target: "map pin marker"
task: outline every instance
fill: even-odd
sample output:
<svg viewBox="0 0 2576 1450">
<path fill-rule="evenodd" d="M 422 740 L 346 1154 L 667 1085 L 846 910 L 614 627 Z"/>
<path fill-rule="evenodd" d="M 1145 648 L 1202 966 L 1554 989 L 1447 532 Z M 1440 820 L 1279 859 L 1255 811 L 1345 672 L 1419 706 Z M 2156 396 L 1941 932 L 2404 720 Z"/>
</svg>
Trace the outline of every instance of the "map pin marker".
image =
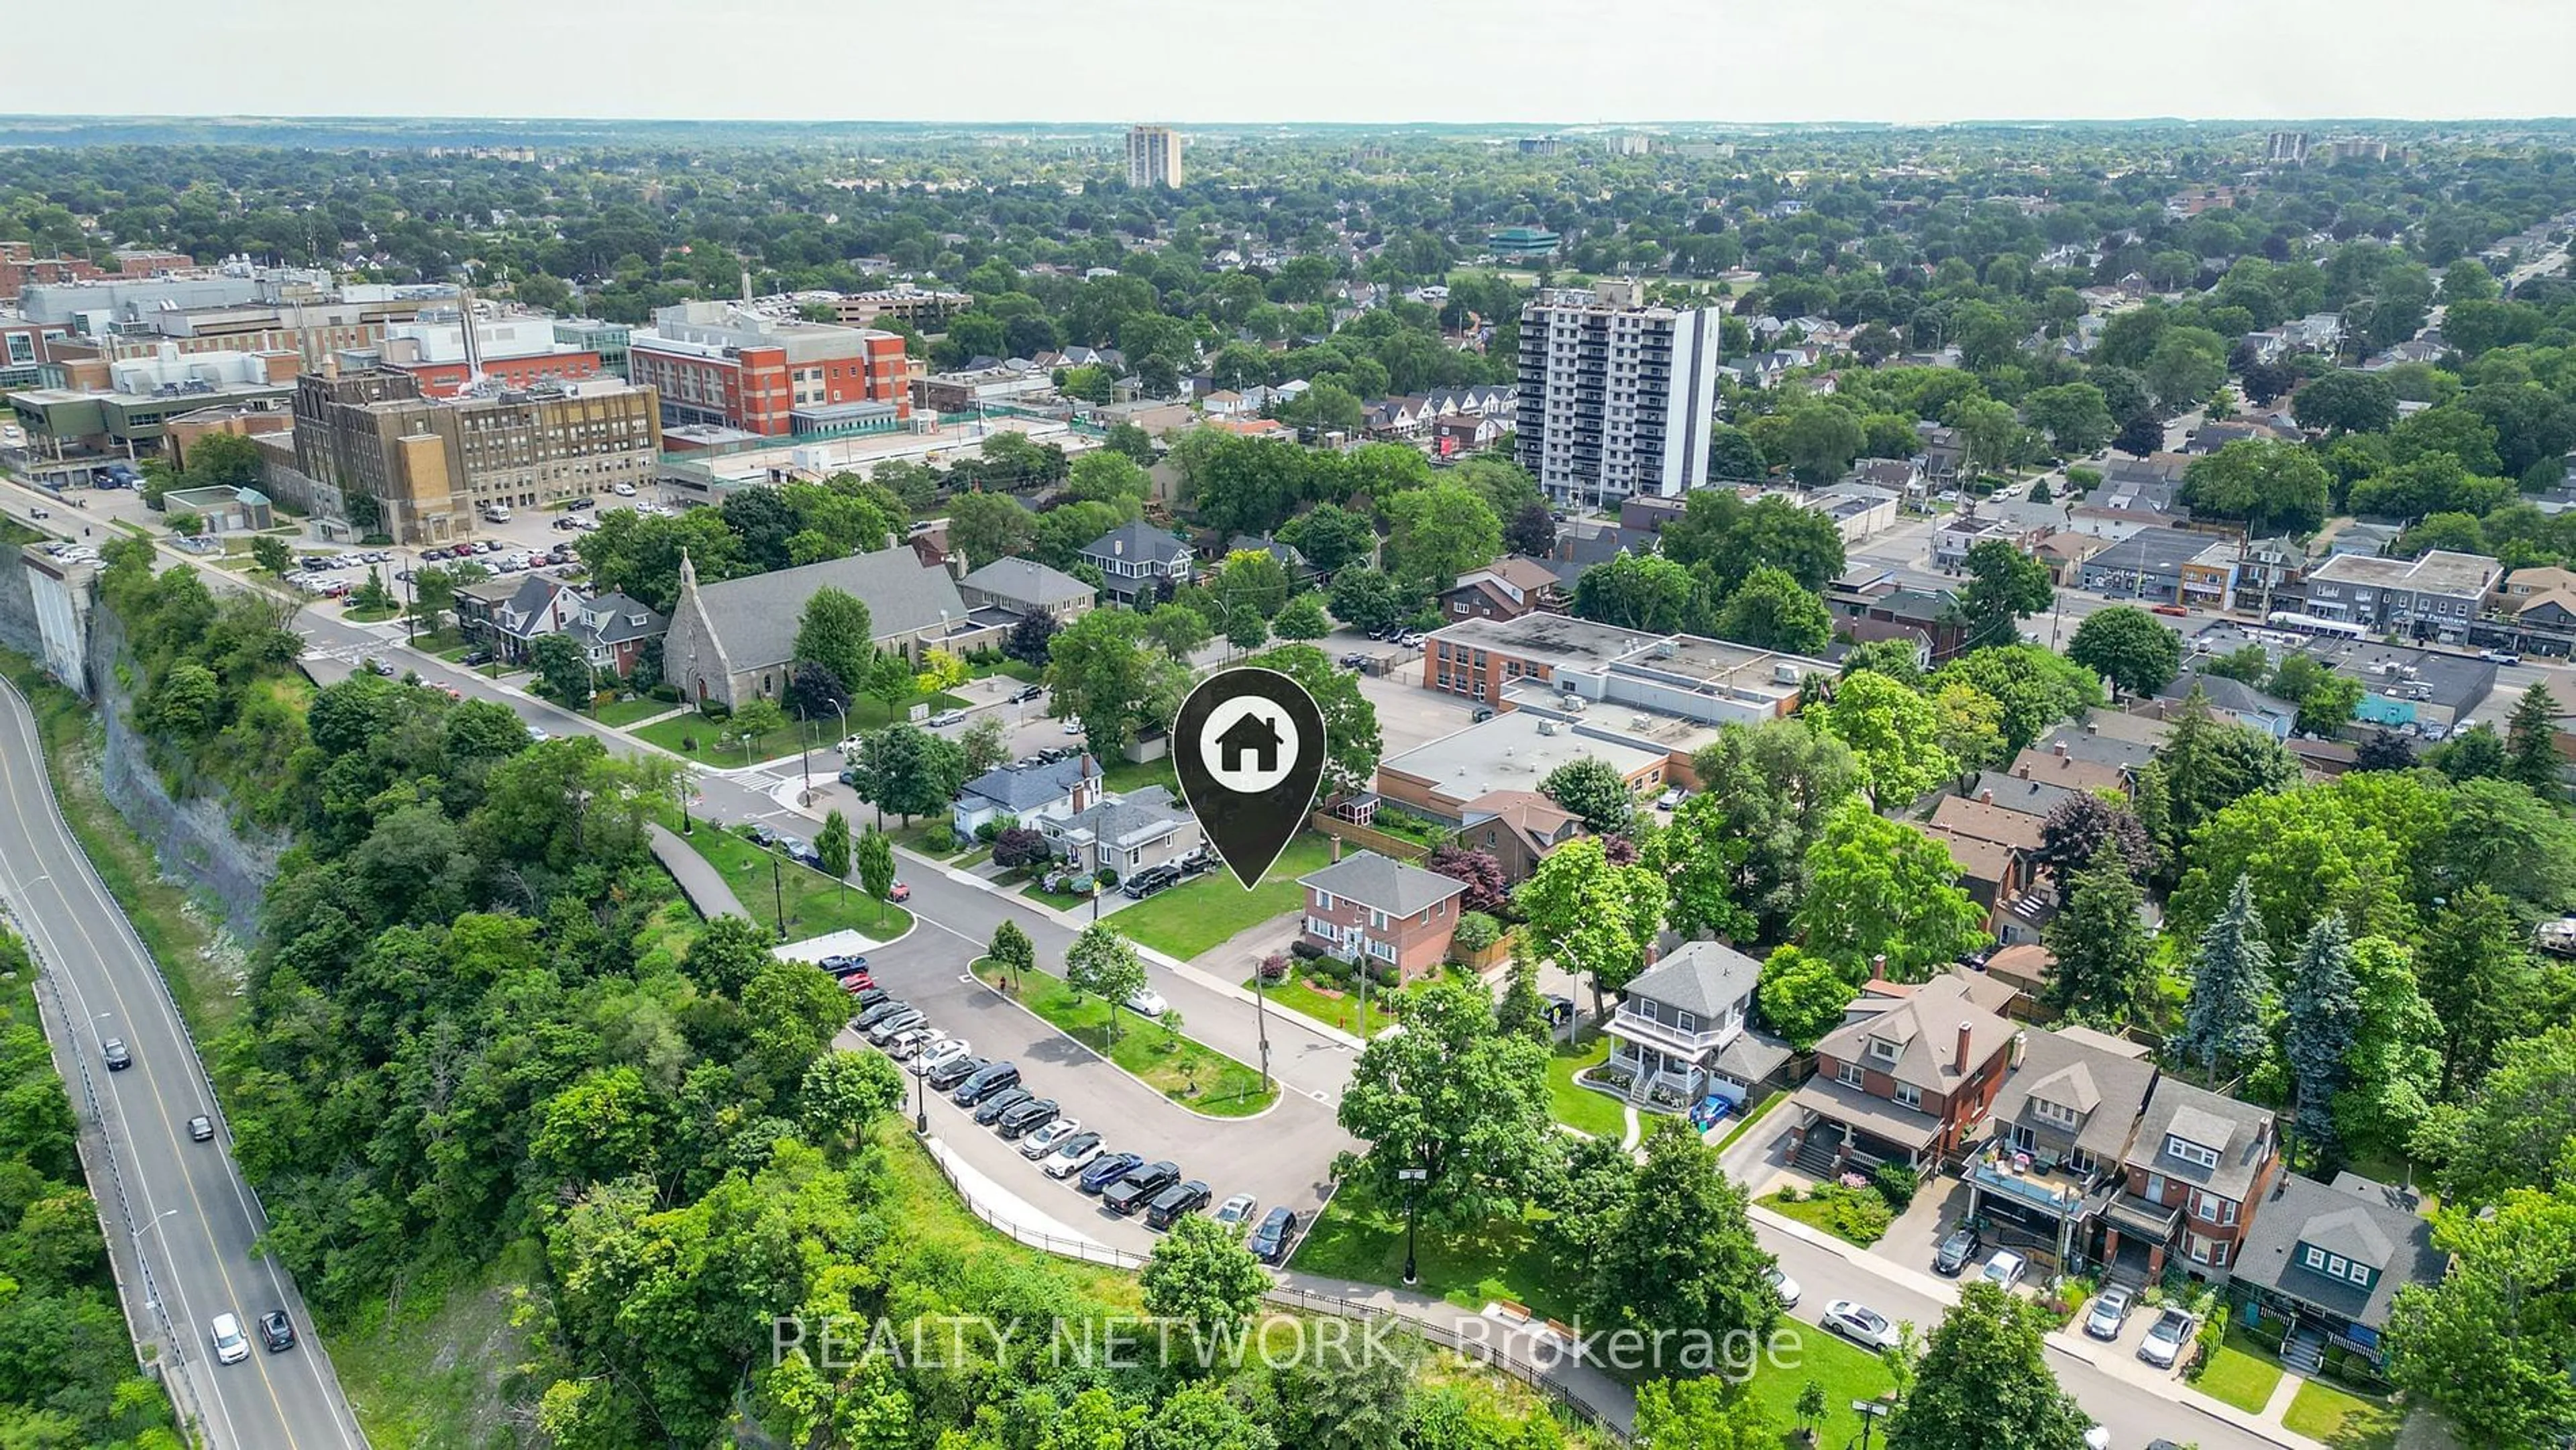
<svg viewBox="0 0 2576 1450">
<path fill-rule="evenodd" d="M 1196 685 L 1181 705 L 1170 739 L 1181 790 L 1210 844 L 1246 889 L 1252 888 L 1307 821 L 1328 752 L 1324 720 L 1309 692 L 1291 676 L 1263 668 L 1239 668 L 1219 672 Z"/>
</svg>

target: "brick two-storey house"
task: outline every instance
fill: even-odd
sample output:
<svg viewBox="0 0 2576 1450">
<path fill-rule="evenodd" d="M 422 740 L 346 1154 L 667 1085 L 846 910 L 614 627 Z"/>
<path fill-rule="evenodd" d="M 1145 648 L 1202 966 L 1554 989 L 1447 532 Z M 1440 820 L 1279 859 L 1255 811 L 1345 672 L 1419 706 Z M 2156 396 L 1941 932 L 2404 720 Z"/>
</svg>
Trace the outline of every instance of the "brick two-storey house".
<svg viewBox="0 0 2576 1450">
<path fill-rule="evenodd" d="M 1301 939 L 1333 955 L 1353 960 L 1393 965 L 1408 979 L 1434 971 L 1446 957 L 1461 911 L 1458 900 L 1466 886 L 1455 879 L 1363 850 L 1299 879 L 1307 892 Z"/>
<path fill-rule="evenodd" d="M 2104 1261 L 2119 1265 L 2122 1243 L 2146 1245 L 2145 1278 L 2160 1276 L 2171 1253 L 2180 1252 L 2193 1273 L 2224 1279 L 2232 1268 L 2256 1207 L 2279 1167 L 2272 1114 L 2265 1109 L 2214 1094 L 2169 1077 L 2159 1080 L 2123 1160 L 2127 1183 L 2104 1211 Z"/>
<path fill-rule="evenodd" d="M 1989 984 L 1952 974 L 1903 990 L 1897 997 L 1866 996 L 1853 1005 L 1856 1017 L 1818 1043 L 1816 1075 L 1793 1096 L 1792 1157 L 1802 1169 L 1822 1177 L 1894 1161 L 1920 1170 L 1957 1155 L 1988 1110 L 2006 1073 L 2014 1025 L 1979 1001 Z"/>
</svg>

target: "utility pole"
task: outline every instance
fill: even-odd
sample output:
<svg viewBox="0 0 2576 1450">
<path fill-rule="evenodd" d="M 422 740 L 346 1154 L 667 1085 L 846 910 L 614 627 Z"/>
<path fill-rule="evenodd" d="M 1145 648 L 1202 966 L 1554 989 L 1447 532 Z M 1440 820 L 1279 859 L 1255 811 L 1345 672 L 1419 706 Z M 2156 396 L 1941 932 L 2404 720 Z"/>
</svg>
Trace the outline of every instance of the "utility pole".
<svg viewBox="0 0 2576 1450">
<path fill-rule="evenodd" d="M 774 909 L 776 913 L 778 939 L 783 940 L 788 936 L 783 909 L 783 887 L 781 870 L 778 858 L 775 852 L 771 852 L 773 872 L 773 889 Z"/>
<path fill-rule="evenodd" d="M 1265 969 L 1261 958 L 1255 957 L 1255 992 L 1259 1066 L 1265 1091 L 1272 1087 L 1270 1064 L 1271 1051 L 1266 1029 L 1266 993 L 1264 989 Z"/>
</svg>

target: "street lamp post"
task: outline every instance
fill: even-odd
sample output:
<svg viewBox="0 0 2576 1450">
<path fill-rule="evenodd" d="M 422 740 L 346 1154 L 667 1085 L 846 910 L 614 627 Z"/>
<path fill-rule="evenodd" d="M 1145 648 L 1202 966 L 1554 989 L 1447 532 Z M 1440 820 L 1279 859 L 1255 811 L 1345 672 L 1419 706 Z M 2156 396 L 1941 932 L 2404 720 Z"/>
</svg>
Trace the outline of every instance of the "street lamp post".
<svg viewBox="0 0 2576 1450">
<path fill-rule="evenodd" d="M 777 855 L 773 851 L 771 855 L 773 870 L 773 891 L 774 909 L 776 914 L 778 939 L 782 940 L 786 939 L 787 932 L 783 909 L 783 883 L 781 869 Z"/>
<path fill-rule="evenodd" d="M 1427 1180 L 1428 1169 L 1416 1167 L 1398 1170 L 1398 1177 L 1406 1186 L 1407 1235 L 1405 1260 L 1402 1278 L 1408 1288 L 1418 1284 L 1416 1254 L 1415 1250 L 1418 1185 Z"/>
<path fill-rule="evenodd" d="M 1851 1401 L 1851 1408 L 1862 1416 L 1863 1432 L 1861 1440 L 1862 1450 L 1869 1450 L 1876 1424 L 1891 1412 L 1891 1407 L 1883 1400 L 1856 1400 Z"/>
<path fill-rule="evenodd" d="M 1266 993 L 1264 989 L 1265 966 L 1262 958 L 1255 957 L 1255 991 L 1259 1066 L 1265 1091 L 1272 1087 L 1270 1067 L 1271 1051 L 1266 1029 Z"/>
<path fill-rule="evenodd" d="M 916 1135 L 927 1136 L 926 1100 L 926 1073 L 916 1076 Z"/>
</svg>

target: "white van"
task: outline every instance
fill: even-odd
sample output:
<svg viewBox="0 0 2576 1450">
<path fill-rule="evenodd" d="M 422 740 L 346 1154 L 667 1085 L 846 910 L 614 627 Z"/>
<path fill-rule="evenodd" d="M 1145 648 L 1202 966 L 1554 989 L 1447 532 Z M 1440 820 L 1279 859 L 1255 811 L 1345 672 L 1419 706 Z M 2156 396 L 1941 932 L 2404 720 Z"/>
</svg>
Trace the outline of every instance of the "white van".
<svg viewBox="0 0 2576 1450">
<path fill-rule="evenodd" d="M 512 519 L 511 511 L 505 506 L 493 505 L 486 508 L 483 515 L 486 521 L 495 524 L 506 524 Z"/>
</svg>

